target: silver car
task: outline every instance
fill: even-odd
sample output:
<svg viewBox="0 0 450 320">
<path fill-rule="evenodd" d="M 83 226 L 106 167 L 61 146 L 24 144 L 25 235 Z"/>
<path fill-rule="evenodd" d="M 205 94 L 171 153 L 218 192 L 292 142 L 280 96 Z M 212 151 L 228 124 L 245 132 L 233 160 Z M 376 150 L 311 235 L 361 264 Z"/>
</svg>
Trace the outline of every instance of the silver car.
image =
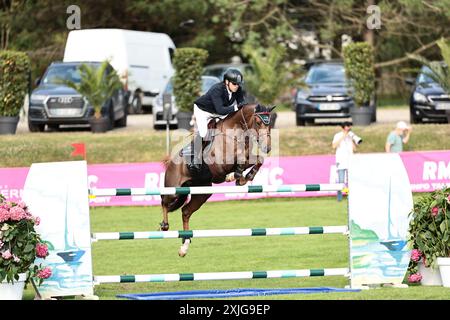
<svg viewBox="0 0 450 320">
<path fill-rule="evenodd" d="M 164 129 L 166 125 L 166 121 L 163 117 L 163 94 L 170 94 L 172 99 L 172 114 L 170 122 L 170 126 L 177 126 L 178 124 L 176 116 L 178 109 L 175 102 L 175 98 L 173 94 L 173 87 L 172 80 L 171 78 L 163 91 L 159 93 L 155 100 L 155 104 L 153 110 L 153 125 L 154 129 Z M 201 93 L 202 95 L 208 91 L 215 83 L 221 82 L 219 78 L 212 76 L 202 76 L 202 84 Z"/>
</svg>

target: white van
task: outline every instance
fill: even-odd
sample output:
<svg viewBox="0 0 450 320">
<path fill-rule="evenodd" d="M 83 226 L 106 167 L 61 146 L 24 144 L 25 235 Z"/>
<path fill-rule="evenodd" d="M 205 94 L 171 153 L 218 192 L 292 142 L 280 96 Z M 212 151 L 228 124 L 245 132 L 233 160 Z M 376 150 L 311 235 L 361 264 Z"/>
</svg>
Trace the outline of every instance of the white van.
<svg viewBox="0 0 450 320">
<path fill-rule="evenodd" d="M 119 29 L 85 29 L 70 31 L 67 39 L 63 62 L 98 61 L 109 60 L 112 67 L 117 71 L 130 94 L 129 101 L 137 112 L 141 111 L 142 106 L 152 107 L 157 94 L 163 90 L 170 78 L 174 73 L 172 62 L 173 53 L 176 47 L 172 40 L 167 34 Z"/>
</svg>

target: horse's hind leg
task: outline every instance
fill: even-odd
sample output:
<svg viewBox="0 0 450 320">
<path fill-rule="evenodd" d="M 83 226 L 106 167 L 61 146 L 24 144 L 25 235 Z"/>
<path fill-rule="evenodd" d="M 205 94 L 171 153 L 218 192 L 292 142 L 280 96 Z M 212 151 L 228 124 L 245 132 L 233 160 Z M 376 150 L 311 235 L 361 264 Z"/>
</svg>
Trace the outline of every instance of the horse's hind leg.
<svg viewBox="0 0 450 320">
<path fill-rule="evenodd" d="M 169 213 L 168 207 L 163 205 L 162 207 L 163 213 L 163 220 L 160 224 L 160 230 L 163 231 L 167 231 L 169 230 L 168 215 L 168 211 Z"/>
<path fill-rule="evenodd" d="M 163 231 L 168 231 L 169 229 L 168 214 L 169 212 L 174 210 L 177 206 L 177 201 L 181 201 L 183 199 L 179 199 L 177 196 L 171 195 L 164 195 L 160 197 L 162 198 L 161 205 L 163 213 L 163 220 L 160 224 L 160 230 Z M 178 207 L 179 208 L 184 203 L 180 203 Z"/>
<path fill-rule="evenodd" d="M 189 220 L 192 214 L 196 211 L 207 201 L 211 194 L 201 194 L 199 195 L 192 195 L 190 200 L 182 209 L 183 230 L 189 230 Z M 187 253 L 189 247 L 190 241 L 191 243 L 190 237 L 183 237 L 183 243 L 179 251 L 179 256 L 184 257 Z"/>
</svg>

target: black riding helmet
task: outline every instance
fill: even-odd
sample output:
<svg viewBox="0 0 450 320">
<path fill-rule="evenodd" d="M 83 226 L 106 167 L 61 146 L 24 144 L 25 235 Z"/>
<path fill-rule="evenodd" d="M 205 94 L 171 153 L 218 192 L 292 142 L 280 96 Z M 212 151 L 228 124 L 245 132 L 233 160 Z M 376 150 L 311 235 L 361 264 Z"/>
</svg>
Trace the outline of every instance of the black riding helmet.
<svg viewBox="0 0 450 320">
<path fill-rule="evenodd" d="M 243 76 L 241 72 L 237 69 L 233 68 L 230 68 L 225 72 L 223 81 L 227 80 L 234 83 L 241 85 L 244 83 Z"/>
</svg>

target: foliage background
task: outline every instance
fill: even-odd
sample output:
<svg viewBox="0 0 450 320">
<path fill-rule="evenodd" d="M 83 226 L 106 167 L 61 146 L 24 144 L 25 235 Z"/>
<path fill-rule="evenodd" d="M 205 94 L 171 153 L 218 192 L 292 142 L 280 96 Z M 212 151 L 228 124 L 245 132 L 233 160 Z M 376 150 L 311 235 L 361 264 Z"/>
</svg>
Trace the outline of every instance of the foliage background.
<svg viewBox="0 0 450 320">
<path fill-rule="evenodd" d="M 192 112 L 195 99 L 201 94 L 201 76 L 204 64 L 208 56 L 208 52 L 204 49 L 192 48 L 181 48 L 175 51 L 173 62 L 175 70 L 175 74 L 173 78 L 173 88 L 174 94 L 177 100 L 177 105 L 180 111 L 188 112 Z"/>
<path fill-rule="evenodd" d="M 407 97 L 410 89 L 404 83 L 404 68 L 416 65 L 407 58 L 407 53 L 421 54 L 431 60 L 440 59 L 436 41 L 442 37 L 449 39 L 450 7 L 448 0 L 423 1 L 419 0 L 402 0 L 398 1 L 382 0 L 270 0 L 248 1 L 216 0 L 131 0 L 115 1 L 101 0 L 95 1 L 79 0 L 75 3 L 81 8 L 81 28 L 119 28 L 168 33 L 178 47 L 196 47 L 208 50 L 209 56 L 206 64 L 226 62 L 234 55 L 243 56 L 242 49 L 246 41 L 256 34 L 261 37 L 264 46 L 274 40 L 286 48 L 285 62 L 290 62 L 300 66 L 296 61 L 308 58 L 308 50 L 312 46 L 304 37 L 309 31 L 316 34 L 320 52 L 330 51 L 333 58 L 342 58 L 342 35 L 350 35 L 355 42 L 364 40 L 374 46 L 377 86 L 378 94 Z M 32 62 L 33 80 L 41 75 L 50 62 L 62 59 L 66 37 L 69 31 L 66 26 L 67 6 L 74 4 L 71 0 L 9 0 L 0 2 L 0 47 L 28 52 Z M 380 7 L 381 25 L 379 29 L 367 29 L 366 22 L 372 18 L 366 9 L 372 4 Z"/>
<path fill-rule="evenodd" d="M 25 53 L 6 50 L 4 51 L 0 51 L 0 116 L 19 116 L 20 110 L 23 105 L 25 95 L 28 91 L 29 87 L 30 63 L 28 56 Z"/>
</svg>

